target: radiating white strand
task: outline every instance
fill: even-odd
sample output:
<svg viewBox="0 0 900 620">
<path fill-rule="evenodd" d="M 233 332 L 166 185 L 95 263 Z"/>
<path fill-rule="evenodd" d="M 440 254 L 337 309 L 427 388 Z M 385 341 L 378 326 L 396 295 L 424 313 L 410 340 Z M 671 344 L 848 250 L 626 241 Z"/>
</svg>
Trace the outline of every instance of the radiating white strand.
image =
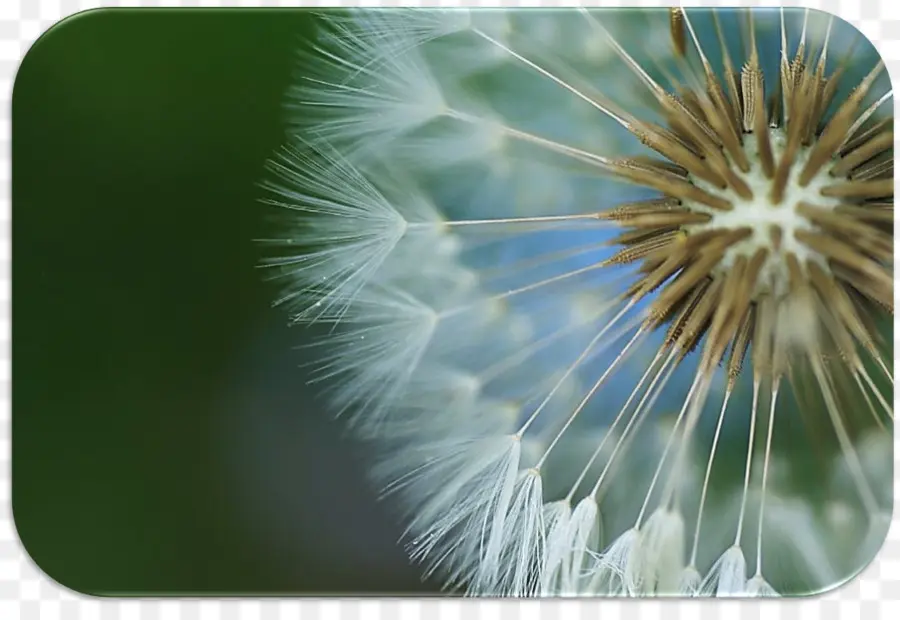
<svg viewBox="0 0 900 620">
<path fill-rule="evenodd" d="M 717 561 L 704 581 L 701 591 L 706 596 L 726 597 L 745 596 L 747 583 L 747 574 L 746 561 L 743 553 L 739 546 L 735 545 L 727 550 Z"/>
<path fill-rule="evenodd" d="M 709 455 L 705 472 L 694 532 L 691 555 L 689 561 L 689 566 L 694 568 L 696 573 L 697 552 L 698 553 L 703 516 L 709 485 L 710 478 L 726 410 L 732 392 L 730 387 L 726 392 L 719 414 Z"/>
<path fill-rule="evenodd" d="M 545 554 L 541 573 L 540 594 L 544 596 L 551 596 L 563 593 L 562 583 L 567 580 L 567 575 L 562 574 L 569 569 L 565 559 L 573 549 L 569 539 L 570 523 L 572 516 L 571 502 L 566 499 L 544 504 L 544 521 L 546 529 L 546 539 Z"/>
<path fill-rule="evenodd" d="M 397 29 L 377 34 L 354 28 L 339 27 L 337 34 L 329 37 L 314 52 L 314 61 L 304 63 L 303 83 L 290 90 L 288 107 L 304 135 L 315 135 L 317 139 L 341 145 L 346 154 L 365 159 L 376 157 L 394 140 L 442 115 L 446 105 L 441 86 L 417 48 L 417 43 L 411 32 Z"/>
<path fill-rule="evenodd" d="M 586 593 L 582 590 L 583 578 L 585 574 L 591 553 L 596 547 L 599 541 L 599 508 L 593 496 L 587 496 L 577 504 L 570 520 L 566 536 L 568 553 L 563 557 L 560 574 L 561 578 L 561 588 L 559 594 L 568 595 L 577 595 Z"/>
<path fill-rule="evenodd" d="M 545 544 L 542 481 L 538 471 L 530 469 L 520 474 L 500 535 L 499 552 L 496 557 L 480 563 L 478 573 L 469 591 L 476 593 L 521 597 L 536 594 L 544 554 Z"/>
<path fill-rule="evenodd" d="M 287 148 L 269 165 L 279 181 L 266 182 L 265 187 L 275 195 L 267 203 L 286 209 L 297 223 L 285 239 L 267 241 L 269 245 L 283 247 L 288 253 L 285 257 L 266 261 L 270 268 L 277 269 L 277 277 L 287 280 L 287 293 L 279 302 L 293 304 L 298 317 L 318 318 L 332 311 L 339 315 L 360 291 L 373 277 L 407 231 L 407 221 L 396 202 L 390 200 L 353 166 L 333 152 L 319 151 L 317 157 Z M 410 217 L 417 217 L 426 201 L 414 193 L 409 193 L 406 201 Z"/>
<path fill-rule="evenodd" d="M 682 572 L 685 567 L 684 559 L 685 543 L 685 524 L 680 512 L 666 508 L 660 508 L 651 515 L 640 529 L 640 536 L 636 556 L 631 567 L 634 575 L 632 579 L 640 593 L 651 595 L 674 595 L 678 594 Z"/>
<path fill-rule="evenodd" d="M 482 572 L 496 570 L 502 539 L 518 471 L 521 443 L 518 439 L 510 437 L 494 437 L 473 440 L 455 439 L 435 442 L 424 451 L 426 461 L 402 476 L 390 491 L 402 490 L 404 498 L 410 503 L 411 518 L 407 531 L 413 535 L 409 542 L 411 558 L 427 562 L 430 572 L 442 567 L 450 582 L 468 582 Z M 403 465 L 401 456 L 398 471 L 409 470 L 409 465 Z"/>
</svg>

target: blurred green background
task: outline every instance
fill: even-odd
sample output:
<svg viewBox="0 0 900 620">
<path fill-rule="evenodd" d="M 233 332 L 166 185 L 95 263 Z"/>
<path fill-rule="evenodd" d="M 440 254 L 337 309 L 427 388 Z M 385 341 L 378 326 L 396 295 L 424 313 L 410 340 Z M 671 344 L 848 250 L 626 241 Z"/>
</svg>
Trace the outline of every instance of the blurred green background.
<svg viewBox="0 0 900 620">
<path fill-rule="evenodd" d="M 256 268 L 264 209 L 258 202 L 265 159 L 284 141 L 283 95 L 298 68 L 296 51 L 311 40 L 315 16 L 298 10 L 182 10 L 95 10 L 61 22 L 35 44 L 20 67 L 13 94 L 13 292 L 14 331 L 13 508 L 19 535 L 32 558 L 50 577 L 75 590 L 93 594 L 302 594 L 433 591 L 395 543 L 401 532 L 364 481 L 363 452 L 341 436 L 340 425 L 318 409 L 302 368 L 304 331 L 287 329 L 284 313 L 269 307 L 274 294 Z"/>
</svg>

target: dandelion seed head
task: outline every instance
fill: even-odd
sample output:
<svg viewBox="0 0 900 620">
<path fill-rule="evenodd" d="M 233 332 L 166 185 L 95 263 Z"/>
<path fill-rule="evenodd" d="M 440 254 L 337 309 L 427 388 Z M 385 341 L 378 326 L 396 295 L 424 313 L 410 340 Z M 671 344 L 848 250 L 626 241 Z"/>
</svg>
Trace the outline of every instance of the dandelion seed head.
<svg viewBox="0 0 900 620">
<path fill-rule="evenodd" d="M 379 453 L 371 474 L 405 525 L 409 556 L 451 588 L 487 595 L 765 596 L 825 588 L 858 565 L 855 548 L 870 551 L 883 533 L 891 479 L 884 469 L 893 411 L 884 391 L 893 380 L 877 321 L 892 308 L 893 136 L 882 63 L 853 64 L 842 28 L 809 12 L 730 15 L 678 9 L 629 18 L 585 9 L 556 13 L 407 11 L 354 14 L 329 21 L 315 68 L 290 95 L 295 130 L 324 163 L 292 150 L 279 168 L 272 203 L 289 211 L 287 231 L 271 244 L 285 254 L 271 263 L 299 322 L 330 322 L 318 379 L 331 385 L 333 405 Z M 832 477 L 815 490 L 796 481 L 811 462 L 829 464 Z"/>
</svg>

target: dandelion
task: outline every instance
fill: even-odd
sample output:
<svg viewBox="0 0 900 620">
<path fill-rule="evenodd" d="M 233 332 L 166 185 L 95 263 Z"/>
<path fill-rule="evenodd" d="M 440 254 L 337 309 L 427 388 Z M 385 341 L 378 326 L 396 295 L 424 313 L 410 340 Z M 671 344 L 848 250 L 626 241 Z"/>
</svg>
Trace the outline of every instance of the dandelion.
<svg viewBox="0 0 900 620">
<path fill-rule="evenodd" d="M 290 98 L 292 145 L 272 161 L 271 200 L 281 213 L 267 269 L 286 288 L 280 299 L 298 323 L 331 323 L 316 377 L 330 388 L 335 409 L 382 456 L 371 466 L 372 478 L 403 521 L 408 555 L 451 588 L 477 595 L 769 596 L 820 591 L 848 578 L 871 558 L 889 522 L 893 371 L 885 318 L 893 311 L 893 129 L 884 66 L 844 23 L 811 11 L 715 12 L 677 9 L 639 13 L 579 10 L 559 12 L 369 11 L 331 16 Z"/>
</svg>

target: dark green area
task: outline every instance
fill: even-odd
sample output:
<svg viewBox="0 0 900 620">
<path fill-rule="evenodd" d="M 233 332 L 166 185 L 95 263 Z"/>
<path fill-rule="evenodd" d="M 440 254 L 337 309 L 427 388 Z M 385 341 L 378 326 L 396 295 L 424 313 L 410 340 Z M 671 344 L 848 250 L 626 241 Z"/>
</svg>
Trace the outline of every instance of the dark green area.
<svg viewBox="0 0 900 620">
<path fill-rule="evenodd" d="M 340 427 L 314 406 L 296 345 L 307 337 L 299 330 L 287 330 L 283 314 L 268 305 L 274 294 L 257 269 L 263 207 L 258 202 L 264 162 L 283 140 L 282 95 L 295 77 L 297 49 L 315 28 L 310 12 L 275 10 L 106 10 L 84 13 L 59 24 L 37 42 L 21 65 L 13 96 L 13 282 L 14 339 L 13 504 L 19 535 L 37 565 L 67 587 L 94 594 L 409 592 L 425 588 L 394 542 L 400 533 L 365 484 L 359 450 L 340 437 Z"/>
</svg>

